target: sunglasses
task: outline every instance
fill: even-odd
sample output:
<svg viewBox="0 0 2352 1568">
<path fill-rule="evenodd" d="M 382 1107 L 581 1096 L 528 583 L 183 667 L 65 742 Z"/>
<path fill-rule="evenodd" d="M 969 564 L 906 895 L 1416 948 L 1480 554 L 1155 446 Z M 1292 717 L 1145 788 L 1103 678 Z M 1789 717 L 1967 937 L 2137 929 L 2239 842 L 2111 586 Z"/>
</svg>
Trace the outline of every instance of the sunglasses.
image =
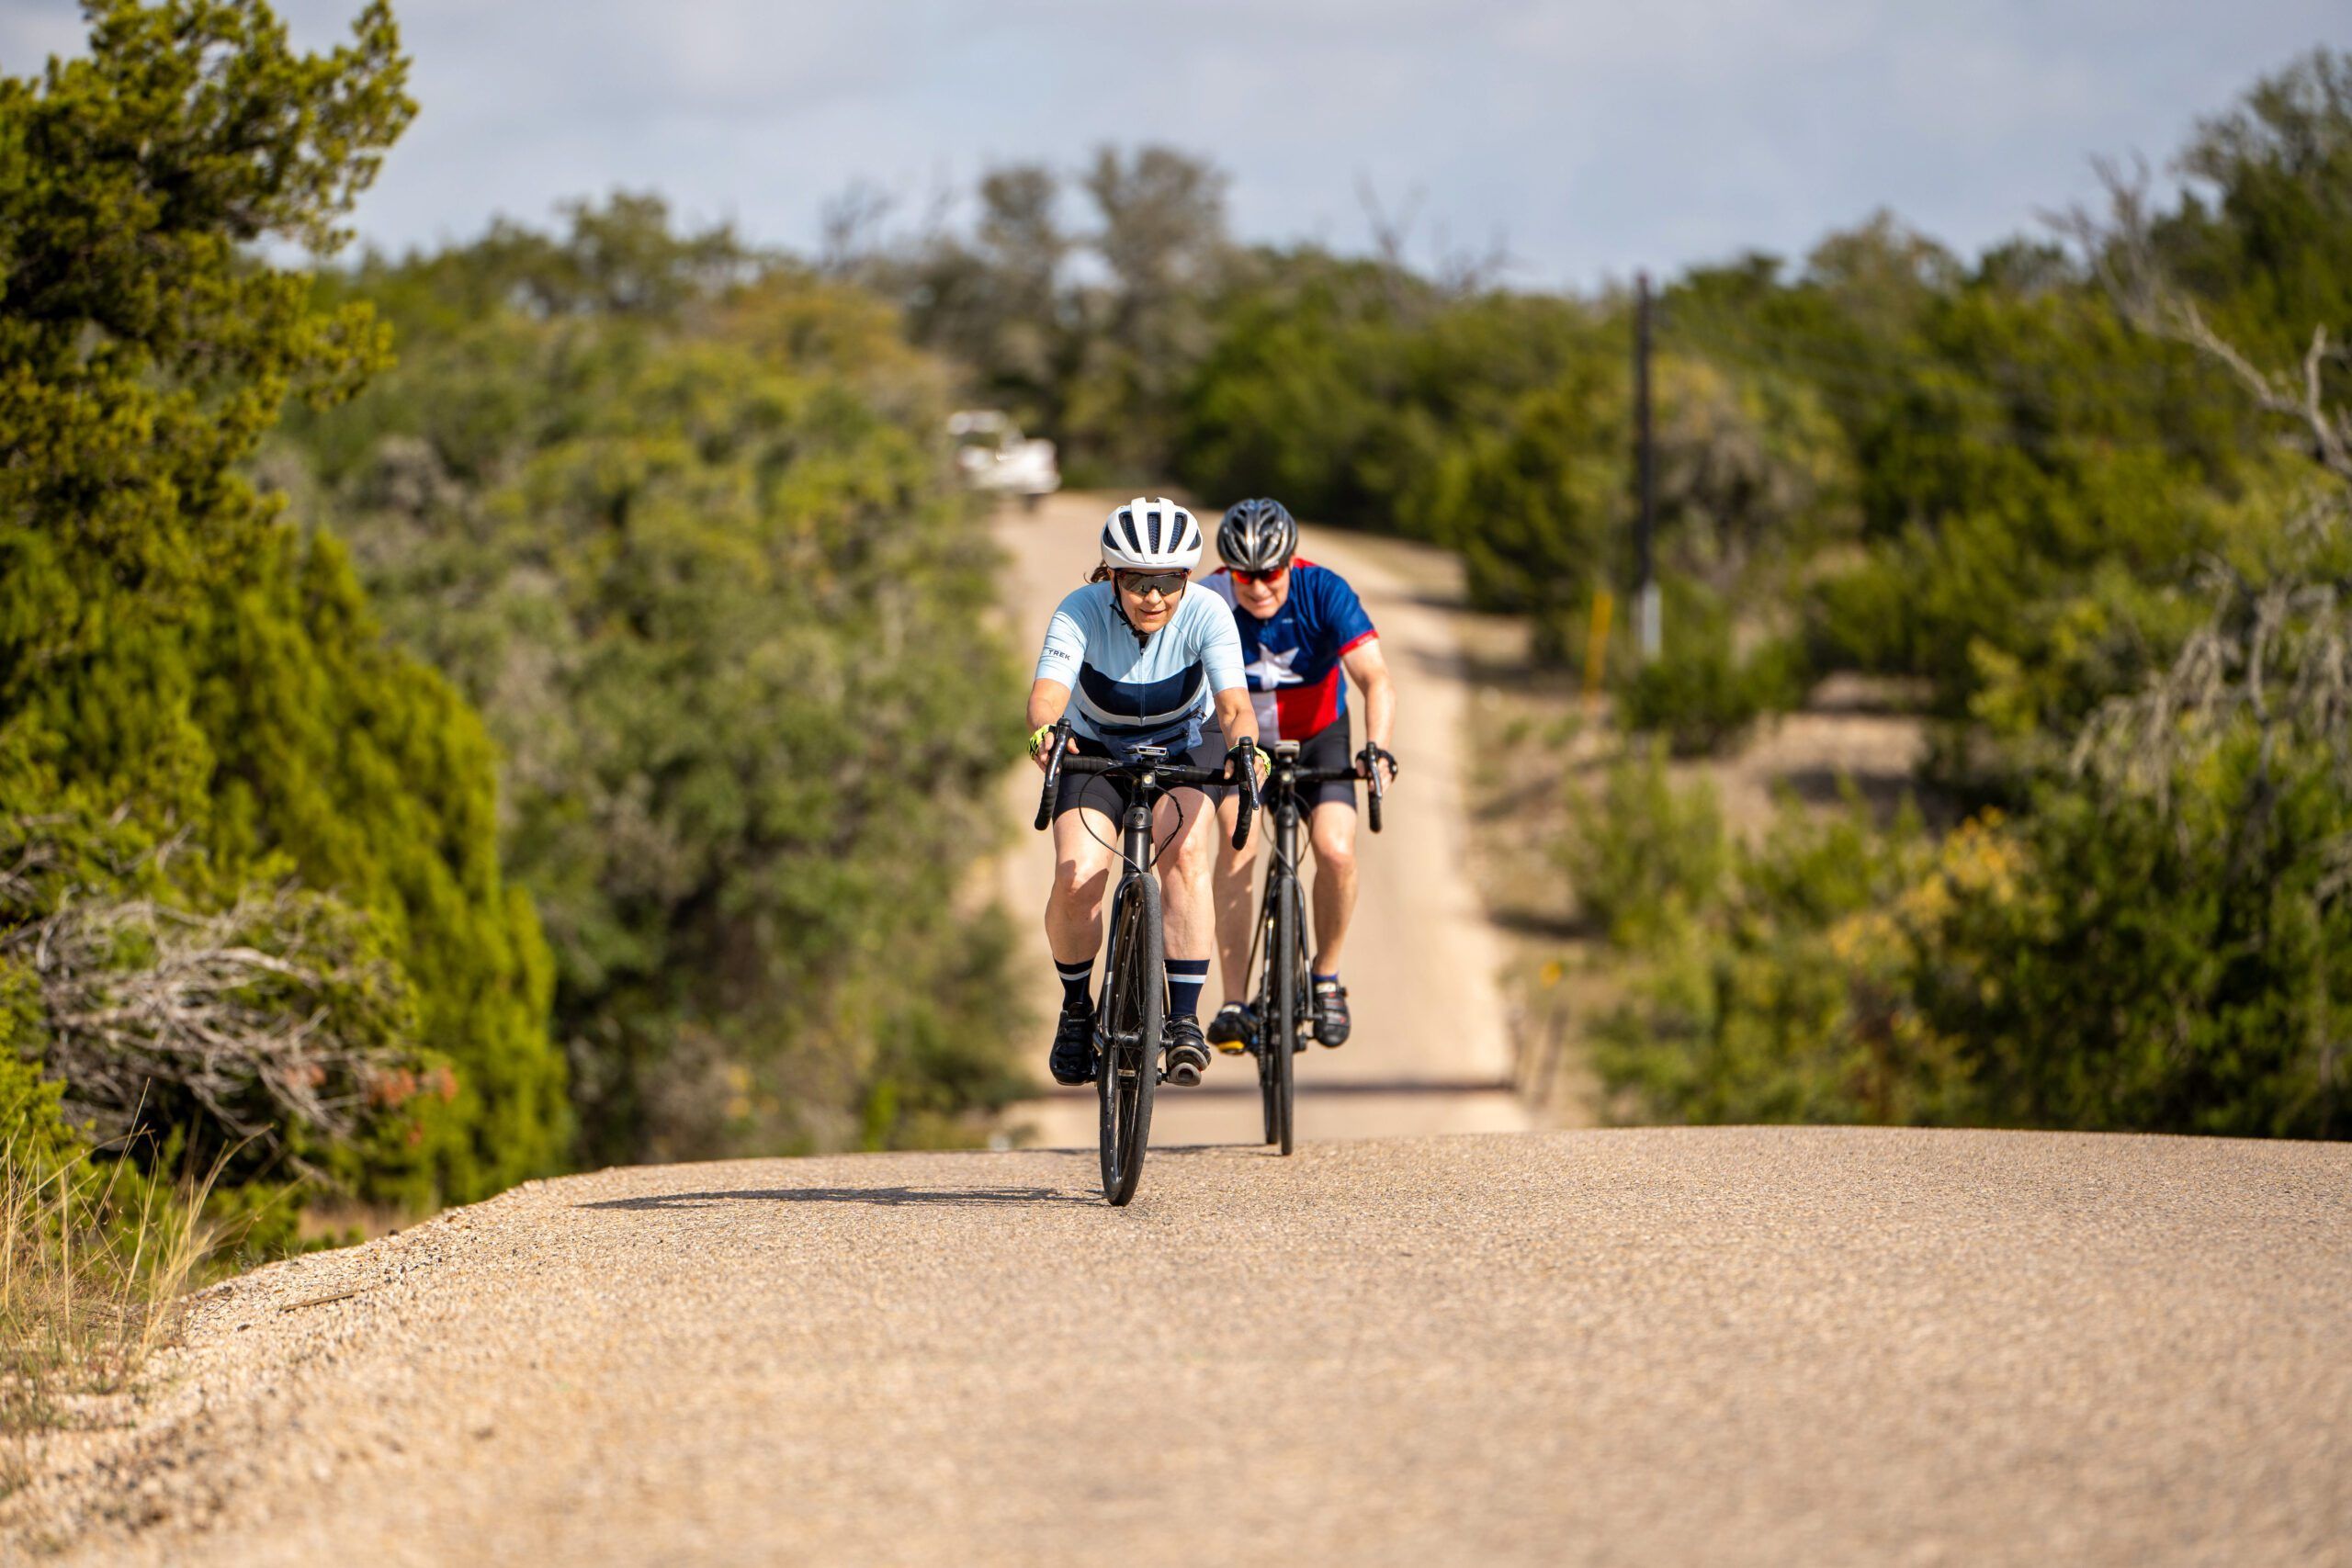
<svg viewBox="0 0 2352 1568">
<path fill-rule="evenodd" d="M 1120 573 L 1120 585 L 1125 591 L 1141 598 L 1156 592 L 1165 599 L 1171 599 L 1179 594 L 1186 585 L 1187 576 L 1184 572 L 1170 572 L 1155 573 Z"/>
<path fill-rule="evenodd" d="M 1269 586 L 1280 581 L 1291 568 L 1286 564 L 1268 570 L 1257 571 L 1231 569 L 1231 575 L 1237 582 L 1260 586 Z"/>
</svg>

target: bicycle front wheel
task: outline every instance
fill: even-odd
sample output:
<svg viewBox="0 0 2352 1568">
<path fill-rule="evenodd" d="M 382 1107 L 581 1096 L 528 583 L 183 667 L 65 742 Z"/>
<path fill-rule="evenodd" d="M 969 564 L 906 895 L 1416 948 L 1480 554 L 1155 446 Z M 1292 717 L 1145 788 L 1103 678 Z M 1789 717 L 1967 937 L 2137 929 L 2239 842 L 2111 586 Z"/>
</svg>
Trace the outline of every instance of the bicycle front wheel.
<svg viewBox="0 0 2352 1568">
<path fill-rule="evenodd" d="M 1261 903 L 1260 934 L 1256 951 L 1265 955 L 1265 962 L 1260 966 L 1258 983 L 1250 1000 L 1254 1022 L 1250 1048 L 1255 1059 L 1261 1094 L 1262 1142 L 1272 1145 L 1281 1137 L 1280 1094 L 1276 1053 L 1271 1047 L 1274 1024 L 1275 974 L 1277 970 L 1274 910 L 1279 888 L 1270 881 Z"/>
<path fill-rule="evenodd" d="M 1148 1144 L 1166 993 L 1159 889 L 1155 878 L 1141 875 L 1123 881 L 1114 898 L 1102 1005 L 1098 1023 L 1101 1169 L 1104 1197 L 1114 1206 L 1127 1204 L 1136 1189 Z"/>
<path fill-rule="evenodd" d="M 1261 1035 L 1271 1034 L 1270 1064 L 1272 1075 L 1269 1143 L 1278 1143 L 1282 1155 L 1292 1154 L 1294 1144 L 1295 1068 L 1298 1043 L 1305 961 L 1298 883 L 1293 878 L 1283 878 L 1275 905 L 1274 937 L 1268 958 L 1273 979 L 1272 1010 L 1261 1030 Z"/>
</svg>

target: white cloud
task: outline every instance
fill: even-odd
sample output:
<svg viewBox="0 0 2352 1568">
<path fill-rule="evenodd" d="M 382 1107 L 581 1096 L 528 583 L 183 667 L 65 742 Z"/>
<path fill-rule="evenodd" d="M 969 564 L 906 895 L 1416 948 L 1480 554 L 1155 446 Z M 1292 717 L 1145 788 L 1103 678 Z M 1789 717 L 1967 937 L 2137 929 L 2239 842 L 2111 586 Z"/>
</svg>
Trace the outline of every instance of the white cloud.
<svg viewBox="0 0 2352 1568">
<path fill-rule="evenodd" d="M 966 183 L 989 161 L 1019 157 L 1075 164 L 1095 142 L 1163 141 L 1207 153 L 1232 173 L 1235 220 L 1252 237 L 1362 240 L 1356 178 L 1367 174 L 1392 205 L 1422 189 L 1424 224 L 1469 243 L 1506 231 L 1533 281 L 1586 281 L 1762 246 L 1792 253 L 1883 204 L 1963 249 L 2031 224 L 2034 211 L 2084 192 L 2092 152 L 2170 152 L 2194 120 L 2294 53 L 2346 31 L 2337 0 L 1941 0 L 1933 6 L 1827 0 L 1176 0 L 1144 6 L 1092 0 L 409 0 L 398 6 L 424 113 L 360 212 L 362 231 L 395 245 L 471 232 L 498 209 L 537 220 L 561 198 L 626 186 L 662 188 L 691 214 L 732 217 L 761 239 L 808 243 L 825 197 L 861 177 L 910 191 Z M 69 0 L 0 0 L 0 59 L 16 70 L 79 35 Z M 288 0 L 297 39 L 323 48 L 345 27 L 357 0 Z"/>
</svg>

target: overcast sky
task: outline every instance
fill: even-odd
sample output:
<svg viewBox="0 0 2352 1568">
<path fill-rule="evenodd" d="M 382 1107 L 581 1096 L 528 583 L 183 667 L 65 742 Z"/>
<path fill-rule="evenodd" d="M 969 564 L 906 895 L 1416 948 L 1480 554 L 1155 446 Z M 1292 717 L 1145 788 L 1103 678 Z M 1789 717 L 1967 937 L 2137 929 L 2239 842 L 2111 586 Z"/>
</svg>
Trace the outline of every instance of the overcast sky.
<svg viewBox="0 0 2352 1568">
<path fill-rule="evenodd" d="M 1243 237 L 1363 246 L 1363 180 L 1395 209 L 1419 191 L 1419 257 L 1506 241 L 1522 285 L 1593 283 L 1758 247 L 1792 254 L 1883 204 L 1964 251 L 2033 225 L 2035 211 L 2087 194 L 2092 153 L 2171 154 L 2195 118 L 2223 107 L 2256 77 L 2316 44 L 2352 45 L 2348 0 L 996 0 L 984 5 L 902 0 L 396 0 L 423 111 L 357 215 L 361 233 L 391 248 L 475 233 L 493 212 L 543 220 L 561 198 L 621 187 L 659 189 L 690 218 L 733 220 L 753 240 L 810 247 L 827 198 L 859 179 L 899 194 L 910 215 L 992 161 L 1039 159 L 1071 167 L 1097 142 L 1160 141 L 1208 155 L 1231 175 L 1231 217 Z M 82 37 L 70 0 L 0 0 L 0 68 L 20 74 Z M 285 0 L 298 42 L 331 46 L 356 0 Z"/>
</svg>

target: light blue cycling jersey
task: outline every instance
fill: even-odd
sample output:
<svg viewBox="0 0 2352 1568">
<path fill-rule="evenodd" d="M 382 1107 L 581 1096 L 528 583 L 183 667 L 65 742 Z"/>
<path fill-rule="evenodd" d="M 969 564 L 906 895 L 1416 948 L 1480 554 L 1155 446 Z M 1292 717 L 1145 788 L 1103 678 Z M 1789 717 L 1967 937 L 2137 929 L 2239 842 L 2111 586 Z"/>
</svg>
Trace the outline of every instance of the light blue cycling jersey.
<svg viewBox="0 0 2352 1568">
<path fill-rule="evenodd" d="M 1245 687 L 1239 636 L 1230 609 L 1223 599 L 1195 584 L 1184 591 L 1169 623 L 1148 638 L 1139 637 L 1119 611 L 1115 587 L 1106 581 L 1080 587 L 1065 597 L 1049 623 L 1035 677 L 1060 682 L 1074 693 L 1068 713 L 1077 734 L 1117 752 L 1137 745 L 1163 745 L 1181 751 L 1199 743 L 1204 721 L 1212 712 L 1212 694 Z"/>
</svg>

